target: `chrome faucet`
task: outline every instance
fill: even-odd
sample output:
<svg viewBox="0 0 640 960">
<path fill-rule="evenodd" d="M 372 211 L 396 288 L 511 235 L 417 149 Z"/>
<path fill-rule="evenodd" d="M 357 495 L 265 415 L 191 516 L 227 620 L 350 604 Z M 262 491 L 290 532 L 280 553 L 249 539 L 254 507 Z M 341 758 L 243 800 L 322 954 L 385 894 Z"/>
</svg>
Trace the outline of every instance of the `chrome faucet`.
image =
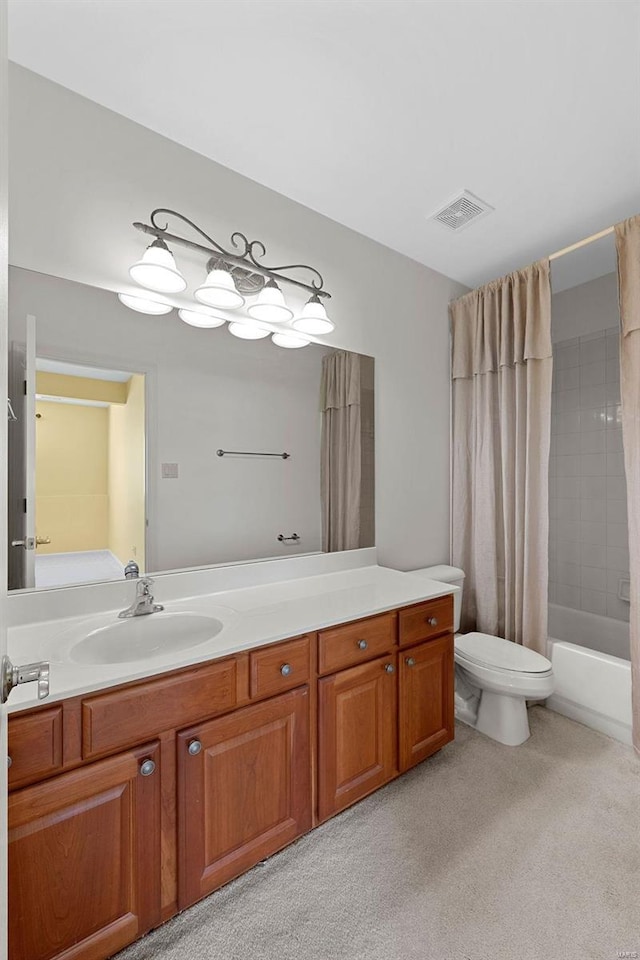
<svg viewBox="0 0 640 960">
<path fill-rule="evenodd" d="M 165 608 L 160 604 L 155 604 L 151 589 L 154 581 L 149 578 L 141 578 L 136 583 L 136 595 L 131 606 L 122 611 L 118 615 L 119 618 L 123 619 L 146 615 L 161 611 Z"/>
<path fill-rule="evenodd" d="M 135 560 L 131 559 L 127 564 L 124 569 L 124 575 L 125 579 L 137 579 L 139 576 L 139 567 Z"/>
</svg>

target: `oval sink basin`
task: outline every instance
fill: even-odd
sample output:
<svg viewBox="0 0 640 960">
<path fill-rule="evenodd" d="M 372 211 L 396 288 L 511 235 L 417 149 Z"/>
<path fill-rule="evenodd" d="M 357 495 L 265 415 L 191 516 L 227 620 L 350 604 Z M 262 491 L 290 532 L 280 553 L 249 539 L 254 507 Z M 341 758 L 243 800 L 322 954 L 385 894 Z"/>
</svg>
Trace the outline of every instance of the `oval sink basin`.
<svg viewBox="0 0 640 960">
<path fill-rule="evenodd" d="M 215 618 L 197 614 L 163 612 L 120 620 L 93 631 L 73 646 L 69 652 L 69 659 L 76 663 L 91 664 L 112 664 L 144 660 L 192 648 L 210 640 L 222 630 L 223 624 Z"/>
</svg>

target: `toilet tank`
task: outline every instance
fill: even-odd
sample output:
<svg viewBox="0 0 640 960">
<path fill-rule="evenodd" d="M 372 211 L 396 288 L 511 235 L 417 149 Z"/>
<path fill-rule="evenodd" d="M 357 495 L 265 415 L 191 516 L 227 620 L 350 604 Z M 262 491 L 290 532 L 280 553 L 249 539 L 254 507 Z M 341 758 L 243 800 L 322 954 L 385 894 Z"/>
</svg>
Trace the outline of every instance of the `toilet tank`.
<svg viewBox="0 0 640 960">
<path fill-rule="evenodd" d="M 411 575 L 422 576 L 426 578 L 457 586 L 461 589 L 454 596 L 454 632 L 458 633 L 460 628 L 462 596 L 465 576 L 463 569 L 443 564 L 442 564 L 410 571 Z"/>
</svg>

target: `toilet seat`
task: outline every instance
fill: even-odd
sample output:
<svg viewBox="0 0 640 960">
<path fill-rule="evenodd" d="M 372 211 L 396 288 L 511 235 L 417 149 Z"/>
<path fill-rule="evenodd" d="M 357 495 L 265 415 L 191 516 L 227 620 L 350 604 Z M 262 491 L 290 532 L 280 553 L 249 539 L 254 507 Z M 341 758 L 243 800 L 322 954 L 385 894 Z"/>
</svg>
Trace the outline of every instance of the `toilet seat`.
<svg viewBox="0 0 640 960">
<path fill-rule="evenodd" d="M 548 659 L 537 652 L 502 638 L 486 634 L 476 632 L 455 636 L 455 659 L 463 665 L 467 662 L 471 666 L 483 667 L 505 674 L 513 673 L 539 677 L 551 675 L 552 665 Z"/>
</svg>

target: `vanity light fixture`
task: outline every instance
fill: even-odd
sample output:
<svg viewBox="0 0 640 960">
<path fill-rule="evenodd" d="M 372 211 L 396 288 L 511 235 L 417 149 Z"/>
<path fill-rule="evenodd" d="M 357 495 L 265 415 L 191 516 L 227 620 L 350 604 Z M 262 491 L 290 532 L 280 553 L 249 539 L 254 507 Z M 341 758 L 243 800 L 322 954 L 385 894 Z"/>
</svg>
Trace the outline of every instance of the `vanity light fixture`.
<svg viewBox="0 0 640 960">
<path fill-rule="evenodd" d="M 177 268 L 174 257 L 163 239 L 157 237 L 146 249 L 141 259 L 129 268 L 129 273 L 133 280 L 145 288 L 162 293 L 179 293 L 186 289 L 187 282 Z"/>
<path fill-rule="evenodd" d="M 293 322 L 292 326 L 298 331 L 313 336 L 331 332 L 335 326 L 327 316 L 323 301 L 331 296 L 324 288 L 324 280 L 319 271 L 310 265 L 298 263 L 269 267 L 263 262 L 267 247 L 259 240 L 251 240 L 237 230 L 230 237 L 231 249 L 225 249 L 194 222 L 179 212 L 165 208 L 157 208 L 151 212 L 149 223 L 136 222 L 132 225 L 138 230 L 156 238 L 130 271 L 131 276 L 144 287 L 168 293 L 180 293 L 187 286 L 167 245 L 180 245 L 207 256 L 207 278 L 194 292 L 195 299 L 204 305 L 227 311 L 240 308 L 248 297 L 257 297 L 246 310 L 252 319 L 274 324 Z M 293 320 L 294 312 L 286 303 L 280 285 L 286 283 L 305 291 L 311 296 L 297 320 Z M 197 240 L 169 231 L 169 220 L 179 220 L 198 236 Z M 184 313 L 196 312 L 184 307 Z M 248 339 L 246 332 L 240 335 Z"/>
<path fill-rule="evenodd" d="M 280 347 L 288 349 L 296 349 L 304 347 L 310 343 L 309 339 L 288 333 L 273 333 L 272 340 L 274 344 Z"/>
<path fill-rule="evenodd" d="M 227 318 L 212 311 L 198 310 L 192 310 L 182 308 L 178 310 L 178 314 L 181 320 L 191 326 L 201 328 L 213 328 L 221 326 L 227 322 Z"/>
<path fill-rule="evenodd" d="M 292 322 L 292 326 L 296 331 L 312 335 L 322 335 L 330 333 L 335 329 L 335 325 L 328 317 L 324 306 L 318 296 L 314 294 L 305 305 L 300 316 Z"/>
<path fill-rule="evenodd" d="M 269 278 L 258 295 L 256 302 L 248 307 L 247 312 L 253 319 L 271 323 L 285 323 L 293 318 L 293 311 L 287 306 L 283 295 L 275 280 Z"/>
<path fill-rule="evenodd" d="M 205 283 L 195 290 L 194 295 L 197 300 L 210 306 L 229 310 L 233 310 L 242 306 L 246 300 L 238 291 L 233 277 L 227 264 L 223 261 L 212 258 L 207 263 L 207 277 Z"/>
<path fill-rule="evenodd" d="M 267 328 L 263 327 L 255 323 L 251 323 L 234 321 L 229 324 L 228 330 L 231 334 L 241 339 L 250 340 L 255 340 L 262 339 L 268 336 L 272 332 Z"/>
<path fill-rule="evenodd" d="M 119 293 L 118 298 L 125 306 L 137 312 L 152 315 L 164 315 L 169 313 L 174 309 L 171 304 L 150 298 L 134 296 L 129 294 Z"/>
</svg>

